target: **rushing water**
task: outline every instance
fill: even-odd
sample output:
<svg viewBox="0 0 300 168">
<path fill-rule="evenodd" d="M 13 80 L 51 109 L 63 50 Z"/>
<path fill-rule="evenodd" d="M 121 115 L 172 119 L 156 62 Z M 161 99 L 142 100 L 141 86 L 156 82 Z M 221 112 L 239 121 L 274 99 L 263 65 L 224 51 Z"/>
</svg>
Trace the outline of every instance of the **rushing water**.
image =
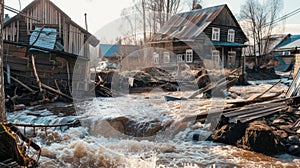
<svg viewBox="0 0 300 168">
<path fill-rule="evenodd" d="M 213 99 L 207 100 L 201 99 L 167 102 L 163 98 L 163 94 L 152 93 L 148 94 L 130 95 L 125 97 L 103 98 L 97 98 L 79 103 L 75 103 L 77 116 L 63 116 L 63 114 L 54 114 L 47 110 L 34 108 L 8 114 L 8 118 L 11 122 L 22 123 L 49 124 L 66 123 L 80 118 L 82 126 L 71 128 L 54 129 L 45 131 L 41 129 L 35 131 L 37 136 L 33 139 L 42 147 L 42 156 L 40 160 L 40 167 L 71 167 L 126 167 L 130 168 L 179 167 L 184 167 L 188 168 L 199 167 L 300 167 L 300 159 L 289 155 L 283 155 L 275 157 L 271 157 L 237 148 L 232 146 L 204 141 L 210 135 L 210 128 L 214 125 L 209 123 L 209 119 L 203 124 L 195 122 L 195 116 L 201 111 L 218 110 L 224 106 L 222 99 Z M 200 141 L 193 141 L 193 136 L 195 133 L 200 134 Z M 27 134 L 33 133 L 31 129 L 26 129 Z M 184 97 L 187 95 L 175 95 Z M 209 116 L 212 118 L 217 116 Z"/>
</svg>

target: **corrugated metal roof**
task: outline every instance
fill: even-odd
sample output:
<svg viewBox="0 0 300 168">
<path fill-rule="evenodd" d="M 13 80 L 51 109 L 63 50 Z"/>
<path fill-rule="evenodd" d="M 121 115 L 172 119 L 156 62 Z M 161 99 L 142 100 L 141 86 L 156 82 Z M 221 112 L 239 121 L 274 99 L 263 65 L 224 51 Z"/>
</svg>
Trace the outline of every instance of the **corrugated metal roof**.
<svg viewBox="0 0 300 168">
<path fill-rule="evenodd" d="M 291 35 L 290 38 L 288 38 L 280 44 L 275 48 L 276 50 L 285 49 L 293 49 L 297 47 L 298 49 L 300 46 L 300 35 Z"/>
<path fill-rule="evenodd" d="M 126 56 L 131 53 L 139 49 L 138 48 L 138 47 L 134 45 L 126 45 L 110 44 L 100 44 L 101 55 L 105 57 L 111 57 Z"/>
<path fill-rule="evenodd" d="M 219 14 L 226 5 L 218 5 L 220 6 L 216 6 L 198 10 L 194 10 L 187 12 L 177 14 L 171 17 L 169 21 L 165 23 L 163 27 L 161 28 L 156 37 L 154 37 L 154 40 L 164 40 L 173 38 L 186 39 L 192 39 L 198 37 L 204 30 Z"/>
<path fill-rule="evenodd" d="M 30 45 L 31 45 L 44 48 L 53 50 L 56 42 L 56 39 L 57 33 L 56 29 L 52 28 L 46 28 L 36 27 L 34 33 L 33 31 L 30 37 Z M 49 52 L 47 51 L 46 51 L 34 48 L 30 48 L 30 50 L 36 50 L 45 52 Z"/>
</svg>

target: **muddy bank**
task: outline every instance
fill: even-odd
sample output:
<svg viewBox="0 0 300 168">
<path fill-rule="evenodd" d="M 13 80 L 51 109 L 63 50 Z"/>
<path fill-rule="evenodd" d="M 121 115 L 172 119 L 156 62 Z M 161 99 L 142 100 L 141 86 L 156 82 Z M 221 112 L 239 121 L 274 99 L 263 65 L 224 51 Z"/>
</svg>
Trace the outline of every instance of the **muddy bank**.
<svg viewBox="0 0 300 168">
<path fill-rule="evenodd" d="M 233 145 L 238 147 L 244 149 L 273 156 L 274 155 L 286 153 L 297 156 L 300 156 L 300 141 L 299 137 L 300 133 L 300 126 L 299 124 L 300 112 L 297 107 L 290 107 L 285 110 L 262 118 L 254 121 L 242 123 L 242 122 L 233 123 L 228 122 L 224 116 L 218 127 L 214 130 L 213 134 L 210 136 L 209 140 L 222 143 Z"/>
</svg>

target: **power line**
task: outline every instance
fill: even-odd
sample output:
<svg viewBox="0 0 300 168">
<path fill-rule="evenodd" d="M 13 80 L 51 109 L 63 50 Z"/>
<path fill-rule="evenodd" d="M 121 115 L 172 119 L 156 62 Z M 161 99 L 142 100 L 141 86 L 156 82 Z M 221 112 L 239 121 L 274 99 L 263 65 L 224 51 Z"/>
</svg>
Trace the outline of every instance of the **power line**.
<svg viewBox="0 0 300 168">
<path fill-rule="evenodd" d="M 9 6 L 2 4 L 1 5 L 5 7 L 3 8 L 11 12 L 22 15 L 23 16 L 32 20 L 34 20 L 38 22 L 41 22 L 39 18 L 36 18 L 30 17 L 23 13 L 23 12 Z"/>
<path fill-rule="evenodd" d="M 271 22 L 269 22 L 263 25 L 263 27 L 270 26 L 275 24 L 286 19 L 295 15 L 299 13 L 300 13 L 300 8 L 299 8 L 295 10 L 282 16 L 282 17 L 275 19 Z"/>
</svg>

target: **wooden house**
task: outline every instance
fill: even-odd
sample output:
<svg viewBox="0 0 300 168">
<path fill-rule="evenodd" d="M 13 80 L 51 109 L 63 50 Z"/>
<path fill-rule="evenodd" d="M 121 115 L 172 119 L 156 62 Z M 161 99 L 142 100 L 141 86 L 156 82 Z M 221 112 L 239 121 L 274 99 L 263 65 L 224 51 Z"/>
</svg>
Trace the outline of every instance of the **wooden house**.
<svg viewBox="0 0 300 168">
<path fill-rule="evenodd" d="M 172 65 L 173 66 L 183 63 L 196 67 L 207 66 L 205 60 L 210 60 L 211 63 L 216 64 L 221 67 L 236 68 L 241 66 L 241 62 L 242 48 L 245 47 L 244 43 L 248 40 L 234 16 L 226 4 L 202 9 L 197 9 L 187 12 L 177 14 L 171 17 L 154 37 L 149 44 L 153 49 L 152 58 L 153 64 L 164 66 Z"/>
<path fill-rule="evenodd" d="M 49 0 L 34 0 L 19 13 L 5 22 L 3 27 L 4 49 L 4 66 L 9 75 L 16 78 L 29 86 L 36 86 L 36 76 L 34 75 L 32 58 L 34 58 L 37 73 L 42 83 L 66 93 L 70 94 L 72 87 L 81 90 L 87 90 L 90 76 L 89 72 L 90 46 L 96 47 L 100 41 L 97 39 L 86 30 L 77 24 L 66 14 L 53 3 Z"/>
<path fill-rule="evenodd" d="M 137 51 L 138 50 L 138 46 L 134 45 L 128 45 L 110 44 L 100 44 L 100 49 L 101 57 L 106 61 L 117 63 L 120 63 L 124 58 L 133 53 Z"/>
</svg>

